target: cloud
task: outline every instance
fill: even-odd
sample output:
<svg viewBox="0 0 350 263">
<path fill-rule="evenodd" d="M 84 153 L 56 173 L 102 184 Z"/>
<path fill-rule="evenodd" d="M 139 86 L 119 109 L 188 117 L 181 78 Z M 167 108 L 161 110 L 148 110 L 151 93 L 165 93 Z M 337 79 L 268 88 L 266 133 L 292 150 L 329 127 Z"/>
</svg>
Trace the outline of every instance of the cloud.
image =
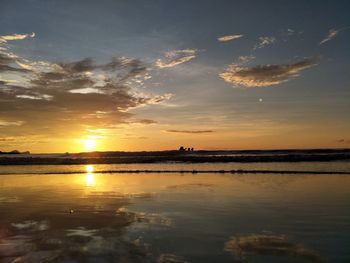
<svg viewBox="0 0 350 263">
<path fill-rule="evenodd" d="M 28 37 L 31 38 L 35 37 L 36 34 L 34 32 L 31 34 L 18 34 L 8 35 L 0 36 L 0 43 L 5 43 L 9 41 L 22 40 L 28 38 Z"/>
<path fill-rule="evenodd" d="M 147 119 L 138 119 L 140 120 L 136 120 L 131 123 L 147 124 L 154 124 L 158 122 L 153 120 Z"/>
<path fill-rule="evenodd" d="M 260 255 L 271 255 L 288 256 L 292 256 L 308 260 L 311 262 L 327 262 L 314 250 L 310 249 L 306 247 L 301 244 L 296 244 L 289 241 L 287 237 L 283 235 L 273 235 L 255 234 L 243 236 L 236 237 L 232 237 L 229 241 L 225 243 L 225 251 L 231 252 L 238 261 L 246 260 L 246 256 L 251 254 Z"/>
<path fill-rule="evenodd" d="M 244 36 L 240 34 L 236 34 L 238 35 L 227 35 L 219 37 L 216 39 L 220 42 L 225 42 L 235 40 L 240 38 Z"/>
<path fill-rule="evenodd" d="M 293 35 L 295 32 L 295 30 L 288 28 L 287 31 L 288 36 L 289 35 Z"/>
<path fill-rule="evenodd" d="M 18 63 L 16 63 L 16 57 L 15 57 L 10 53 L 2 51 L 0 51 L 0 72 L 20 72 L 25 73 L 30 71 L 29 69 L 21 67 L 22 66 L 18 67 Z"/>
<path fill-rule="evenodd" d="M 0 127 L 3 126 L 21 126 L 23 123 L 23 121 L 12 121 L 0 120 Z"/>
<path fill-rule="evenodd" d="M 211 130 L 166 130 L 166 132 L 177 133 L 193 134 L 198 134 L 211 133 L 215 131 Z"/>
<path fill-rule="evenodd" d="M 50 100 L 54 97 L 53 96 L 45 94 L 31 95 L 22 94 L 20 95 L 16 95 L 17 98 L 27 99 L 38 100 L 42 100 L 42 99 L 46 100 Z"/>
<path fill-rule="evenodd" d="M 342 31 L 350 29 L 350 27 L 342 27 L 344 28 L 336 29 L 330 29 L 328 32 L 327 36 L 319 42 L 319 45 L 321 45 L 331 40 L 332 40 Z"/>
<path fill-rule="evenodd" d="M 12 137 L 8 137 L 4 138 L 0 138 L 0 142 L 14 141 L 15 139 Z"/>
<path fill-rule="evenodd" d="M 241 63 L 247 63 L 255 59 L 255 56 L 251 55 L 247 55 L 249 56 L 239 56 L 238 58 L 238 62 Z"/>
<path fill-rule="evenodd" d="M 85 94 L 94 93 L 98 94 L 102 94 L 104 93 L 100 90 L 96 88 L 90 87 L 86 87 L 88 88 L 73 89 L 68 91 L 71 93 Z"/>
<path fill-rule="evenodd" d="M 173 93 L 166 93 L 162 95 L 153 96 L 152 98 L 148 99 L 148 104 L 158 104 L 164 101 L 170 100 L 174 95 Z"/>
<path fill-rule="evenodd" d="M 256 44 L 253 49 L 254 50 L 262 48 L 272 44 L 276 41 L 276 38 L 274 37 L 259 37 L 259 43 Z"/>
<path fill-rule="evenodd" d="M 130 140 L 145 140 L 149 138 L 145 136 L 131 136 L 125 135 L 127 136 L 121 139 Z"/>
<path fill-rule="evenodd" d="M 96 127 L 103 129 L 113 129 L 122 124 L 129 124 L 128 120 L 134 116 L 129 110 L 136 107 L 159 104 L 171 98 L 172 94 L 149 94 L 143 89 L 141 93 L 137 88 L 141 82 L 149 78 L 149 68 L 144 62 L 137 59 L 122 57 L 112 57 L 109 62 L 100 64 L 95 62 L 92 58 L 85 58 L 77 61 L 67 62 L 34 61 L 23 58 L 11 52 L 6 47 L 0 50 L 0 71 L 6 71 L 6 79 L 0 79 L 0 112 L 3 113 L 0 123 L 0 137 L 6 137 L 10 136 L 18 138 L 22 136 L 41 136 L 45 138 L 61 138 L 79 136 L 89 129 Z M 150 124 L 152 120 L 140 120 L 144 124 Z"/>
<path fill-rule="evenodd" d="M 319 45 L 321 45 L 335 38 L 338 34 L 340 30 L 332 29 L 330 29 L 327 35 L 324 39 L 319 42 Z"/>
<path fill-rule="evenodd" d="M 339 139 L 335 141 L 338 143 L 342 143 L 346 144 L 350 143 L 350 140 L 344 139 Z"/>
<path fill-rule="evenodd" d="M 292 64 L 272 65 L 260 65 L 252 67 L 244 67 L 237 64 L 231 64 L 224 72 L 219 75 L 223 80 L 236 86 L 241 86 L 250 88 L 271 86 L 280 84 L 288 81 L 292 78 L 299 76 L 299 73 L 303 70 L 311 67 L 317 65 L 317 60 L 313 58 L 308 58 Z"/>
<path fill-rule="evenodd" d="M 169 68 L 189 61 L 195 58 L 198 51 L 199 50 L 193 49 L 187 49 L 183 50 L 177 50 L 169 51 L 165 53 L 165 58 L 163 59 L 158 59 L 156 62 L 156 66 L 160 68 Z"/>
</svg>

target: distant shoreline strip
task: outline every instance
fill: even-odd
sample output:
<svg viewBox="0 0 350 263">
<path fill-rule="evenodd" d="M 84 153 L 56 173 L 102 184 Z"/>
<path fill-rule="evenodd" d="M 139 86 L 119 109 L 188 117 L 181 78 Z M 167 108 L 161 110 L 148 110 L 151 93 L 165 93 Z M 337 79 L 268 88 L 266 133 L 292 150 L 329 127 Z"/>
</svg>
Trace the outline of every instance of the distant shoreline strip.
<svg viewBox="0 0 350 263">
<path fill-rule="evenodd" d="M 292 152 L 294 151 L 284 152 L 250 152 L 246 155 L 247 152 L 242 152 L 238 156 L 236 152 L 185 152 L 177 151 L 155 152 L 99 152 L 61 155 L 55 156 L 46 155 L 38 156 L 34 155 L 24 156 L 0 156 L 0 166 L 5 165 L 69 165 L 78 164 L 82 165 L 93 164 L 137 164 L 151 163 L 155 164 L 160 163 L 249 163 L 288 162 L 296 163 L 299 162 L 321 162 L 344 161 L 350 161 L 350 149 L 344 149 L 335 151 L 329 150 L 325 150 L 317 152 L 311 151 Z"/>
<path fill-rule="evenodd" d="M 70 171 L 54 172 L 56 171 L 50 172 L 32 172 L 4 173 L 0 173 L 0 175 L 38 175 L 61 174 L 86 174 L 90 173 L 91 174 L 126 174 L 131 173 L 129 174 L 150 173 L 163 173 L 168 174 L 172 173 L 189 174 L 200 174 L 208 173 L 231 174 L 323 174 L 328 175 L 332 174 L 339 175 L 350 175 L 350 171 L 303 171 L 281 170 L 244 170 L 238 169 L 240 170 L 106 170 L 90 172 L 82 171 Z"/>
</svg>

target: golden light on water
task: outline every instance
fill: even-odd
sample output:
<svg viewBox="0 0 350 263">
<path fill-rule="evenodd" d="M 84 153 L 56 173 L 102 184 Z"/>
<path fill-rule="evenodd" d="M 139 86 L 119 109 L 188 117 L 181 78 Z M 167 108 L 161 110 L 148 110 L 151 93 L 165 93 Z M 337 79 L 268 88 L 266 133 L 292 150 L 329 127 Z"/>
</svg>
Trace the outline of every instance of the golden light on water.
<svg viewBox="0 0 350 263">
<path fill-rule="evenodd" d="M 90 173 L 87 173 L 85 177 L 85 182 L 87 186 L 94 186 L 96 182 L 95 183 L 95 179 L 94 174 Z"/>
<path fill-rule="evenodd" d="M 87 173 L 91 173 L 95 170 L 94 169 L 93 165 L 87 165 L 86 168 L 85 167 Z"/>
<path fill-rule="evenodd" d="M 85 176 L 85 182 L 86 186 L 94 186 L 96 183 L 94 173 L 93 175 L 94 167 L 91 165 L 87 165 L 85 168 L 86 172 L 87 172 Z"/>
</svg>

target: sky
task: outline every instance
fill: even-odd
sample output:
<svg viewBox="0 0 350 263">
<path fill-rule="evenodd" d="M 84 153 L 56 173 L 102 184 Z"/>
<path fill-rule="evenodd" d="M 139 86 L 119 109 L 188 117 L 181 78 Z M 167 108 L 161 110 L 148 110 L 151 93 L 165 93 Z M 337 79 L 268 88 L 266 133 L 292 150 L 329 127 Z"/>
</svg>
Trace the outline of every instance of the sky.
<svg viewBox="0 0 350 263">
<path fill-rule="evenodd" d="M 349 148 L 350 142 L 350 1 L 342 1 L 217 1 L 195 0 L 159 1 L 102 0 L 98 1 L 45 0 L 0 0 L 0 151 L 20 150 L 40 153 L 53 152 L 170 150 L 181 146 L 212 150 L 247 149 L 328 148 Z"/>
</svg>

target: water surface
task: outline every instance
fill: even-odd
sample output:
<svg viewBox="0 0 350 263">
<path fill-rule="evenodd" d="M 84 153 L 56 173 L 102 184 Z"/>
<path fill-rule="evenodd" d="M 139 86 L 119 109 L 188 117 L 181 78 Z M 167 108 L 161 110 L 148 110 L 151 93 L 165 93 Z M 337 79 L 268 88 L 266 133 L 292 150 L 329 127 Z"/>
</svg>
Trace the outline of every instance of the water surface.
<svg viewBox="0 0 350 263">
<path fill-rule="evenodd" d="M 337 175 L 221 174 L 183 174 L 179 173 L 121 174 L 101 174 L 91 171 L 125 169 L 123 165 L 100 165 L 94 166 L 34 166 L 26 167 L 14 166 L 0 167 L 0 262 L 158 262 L 350 262 L 350 175 Z M 324 170 L 328 169 L 348 171 L 349 163 L 335 163 L 324 164 L 278 164 L 240 164 L 250 169 L 275 169 Z M 136 169 L 154 169 L 149 167 L 179 170 L 189 168 L 182 164 L 171 164 L 163 165 L 149 164 L 132 166 Z M 88 170 L 83 174 L 39 174 L 45 171 L 75 171 Z M 223 169 L 221 165 L 235 170 L 239 164 L 210 164 L 213 169 Z M 208 164 L 197 164 L 190 167 L 208 169 Z M 38 174 L 25 174 L 29 170 Z"/>
</svg>

